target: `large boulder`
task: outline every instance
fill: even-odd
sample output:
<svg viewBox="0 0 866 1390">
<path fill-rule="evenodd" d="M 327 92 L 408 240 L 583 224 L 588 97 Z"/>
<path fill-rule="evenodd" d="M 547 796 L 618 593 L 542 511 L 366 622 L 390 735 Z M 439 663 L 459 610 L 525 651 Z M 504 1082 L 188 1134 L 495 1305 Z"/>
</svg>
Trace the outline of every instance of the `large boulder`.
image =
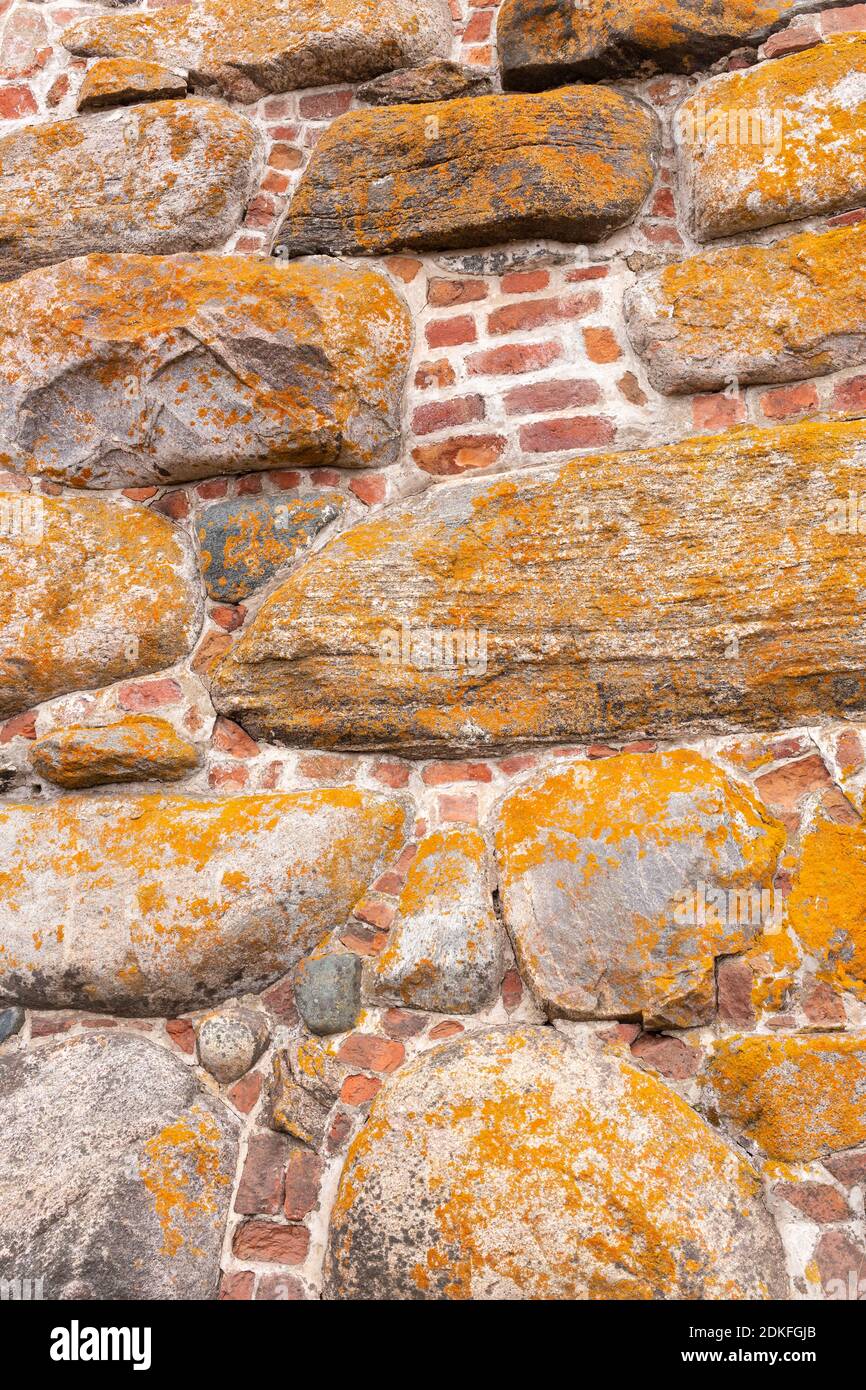
<svg viewBox="0 0 866 1390">
<path fill-rule="evenodd" d="M 447 0 L 202 0 L 155 11 L 136 9 L 121 15 L 90 15 L 72 24 L 62 35 L 62 42 L 73 53 L 88 56 L 113 56 L 151 60 L 187 69 L 193 80 L 240 102 L 252 102 L 267 94 L 308 87 L 362 81 L 393 69 L 414 66 L 432 57 L 448 57 L 453 29 Z"/>
<path fill-rule="evenodd" d="M 440 249 L 508 241 L 531 236 L 548 236 L 568 241 L 597 241 L 635 217 L 653 185 L 658 123 L 648 107 L 611 89 L 581 87 L 530 97 L 494 95 L 351 111 L 336 119 L 318 140 L 275 242 L 292 257 L 318 251 L 333 254 L 378 254 L 403 248 Z"/>
<path fill-rule="evenodd" d="M 756 44 L 796 14 L 834 4 L 836 0 L 776 0 L 769 6 L 762 0 L 717 0 L 711 7 L 701 0 L 576 0 L 504 0 L 497 19 L 497 44 L 504 86 L 511 89 L 536 90 L 570 81 L 625 77 L 662 71 L 689 72 L 709 64 L 742 44 Z"/>
<path fill-rule="evenodd" d="M 643 358 L 651 384 L 665 393 L 715 390 L 729 385 L 792 381 L 845 368 L 866 361 L 866 223 L 819 233 L 806 232 L 766 246 L 751 245 L 707 252 L 643 277 L 626 293 L 624 304 L 626 323 L 633 346 Z"/>
<path fill-rule="evenodd" d="M 492 1003 L 504 973 L 504 941 L 491 898 L 489 861 L 483 835 L 469 827 L 453 827 L 426 835 L 419 843 L 398 898 L 397 913 L 384 949 L 364 970 L 367 996 L 376 1002 L 444 1013 L 472 1013 Z"/>
<path fill-rule="evenodd" d="M 803 838 L 791 892 L 786 902 L 787 920 L 808 956 L 815 962 L 819 977 L 839 990 L 849 991 L 866 1004 L 866 827 L 862 824 L 844 825 L 820 818 Z"/>
<path fill-rule="evenodd" d="M 192 1070 L 177 1057 L 144 1038 L 112 1033 L 90 1033 L 35 1050 L 0 1056 L 0 1211 L 0 1260 L 4 1280 L 43 1278 L 43 1298 L 100 1300 L 207 1299 L 216 1297 L 224 1227 L 227 1222 L 237 1159 L 237 1126 L 229 1112 L 199 1085 Z"/>
<path fill-rule="evenodd" d="M 381 274 L 332 264 L 280 265 L 242 256 L 177 255 L 171 258 L 95 255 L 36 272 L 0 291 L 0 456 L 74 486 L 121 487 L 278 467 L 288 463 L 364 467 L 394 462 L 399 452 L 402 391 L 411 345 L 411 324 L 404 301 Z"/>
<path fill-rule="evenodd" d="M 347 1156 L 333 1213 L 326 1262 L 326 1296 L 338 1299 L 738 1299 L 786 1297 L 787 1283 L 779 1238 L 761 1197 L 760 1180 L 752 1168 L 664 1084 L 585 1041 L 576 1046 L 550 1029 L 523 1027 L 483 1031 L 427 1052 L 385 1082 Z"/>
<path fill-rule="evenodd" d="M 75 1007 L 135 1016 L 170 1016 L 266 986 L 287 971 L 346 917 L 382 864 L 397 852 L 406 836 L 406 808 L 395 800 L 350 788 L 299 793 L 242 795 L 216 800 L 167 794 L 72 796 L 35 804 L 5 803 L 0 809 L 0 861 L 3 865 L 0 915 L 0 1000 L 43 1008 Z"/>
<path fill-rule="evenodd" d="M 218 708 L 255 734 L 307 746 L 398 750 L 410 755 L 653 733 L 794 725 L 866 708 L 866 634 L 861 620 L 866 564 L 862 538 L 832 521 L 851 493 L 860 493 L 866 456 L 866 422 L 854 421 L 738 431 L 664 447 L 577 458 L 564 466 L 438 487 L 340 535 L 277 588 L 216 671 L 212 694 Z"/>
<path fill-rule="evenodd" d="M 687 199 L 690 228 L 698 242 L 780 223 L 859 207 L 866 198 L 866 150 L 861 135 L 866 116 L 866 34 L 840 34 L 807 51 L 712 78 L 684 102 L 676 115 L 676 132 L 681 154 L 681 178 Z"/>
<path fill-rule="evenodd" d="M 146 509 L 104 501 L 0 494 L 0 699 L 0 717 L 6 717 L 66 692 L 104 685 L 171 666 L 190 652 L 201 625 L 203 602 L 193 548 L 184 533 L 169 520 Z"/>
<path fill-rule="evenodd" d="M 0 280 L 8 280 L 32 269 L 96 251 L 155 254 L 197 250 L 218 245 L 234 231 L 258 182 L 261 160 L 261 136 L 246 118 L 216 101 L 197 100 L 148 102 L 125 110 L 25 126 L 0 139 L 0 166 L 4 172 L 0 193 Z"/>
<path fill-rule="evenodd" d="M 694 1026 L 711 1022 L 716 1003 L 715 958 L 743 952 L 764 928 L 773 926 L 771 884 L 786 834 L 749 790 L 733 782 L 719 767 L 693 752 L 677 750 L 662 755 L 626 754 L 545 771 L 507 797 L 498 816 L 497 845 L 503 918 L 514 942 L 522 972 L 539 1000 L 556 1014 L 572 1018 L 642 1018 L 644 1024 Z"/>
<path fill-rule="evenodd" d="M 787 1163 L 807 1162 L 866 1143 L 866 1035 L 729 1036 L 717 1042 L 700 1078 L 702 1107 L 714 1123 L 722 1122 L 735 1138 L 754 1147 L 760 1156 Z"/>
</svg>

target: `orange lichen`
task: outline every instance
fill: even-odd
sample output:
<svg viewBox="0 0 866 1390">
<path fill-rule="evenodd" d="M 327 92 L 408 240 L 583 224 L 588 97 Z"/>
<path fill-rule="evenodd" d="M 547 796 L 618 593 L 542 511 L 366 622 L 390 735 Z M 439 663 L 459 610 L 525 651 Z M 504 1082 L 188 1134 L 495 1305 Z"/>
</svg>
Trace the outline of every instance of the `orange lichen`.
<svg viewBox="0 0 866 1390">
<path fill-rule="evenodd" d="M 210 1217 L 218 1224 L 221 1203 L 218 1189 L 228 1186 L 232 1177 L 222 1171 L 220 1149 L 221 1135 L 213 1115 L 194 1104 L 187 1113 L 171 1123 L 146 1142 L 139 1175 L 151 1197 L 163 1235 L 161 1255 L 172 1257 L 186 1244 L 193 1255 L 203 1255 L 203 1250 L 192 1243 L 194 1227 Z"/>
<path fill-rule="evenodd" d="M 787 905 L 787 918 L 803 949 L 817 961 L 819 977 L 841 990 L 849 990 L 862 1000 L 866 1000 L 866 831 L 862 825 L 844 825 L 821 819 L 803 839 L 799 864 Z"/>
</svg>

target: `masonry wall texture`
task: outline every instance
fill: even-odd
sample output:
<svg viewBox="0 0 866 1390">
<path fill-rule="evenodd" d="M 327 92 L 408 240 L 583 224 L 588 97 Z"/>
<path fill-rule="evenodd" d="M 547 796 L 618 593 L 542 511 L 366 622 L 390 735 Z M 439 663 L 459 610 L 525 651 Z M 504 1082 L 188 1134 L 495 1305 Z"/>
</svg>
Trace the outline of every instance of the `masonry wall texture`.
<svg viewBox="0 0 866 1390">
<path fill-rule="evenodd" d="M 584 0 L 267 0 L 204 0 L 124 6 L 0 0 L 0 1276 L 44 1279 L 46 1297 L 205 1299 L 837 1299 L 866 1264 L 866 649 L 863 639 L 866 421 L 866 7 L 819 0 Z"/>
</svg>

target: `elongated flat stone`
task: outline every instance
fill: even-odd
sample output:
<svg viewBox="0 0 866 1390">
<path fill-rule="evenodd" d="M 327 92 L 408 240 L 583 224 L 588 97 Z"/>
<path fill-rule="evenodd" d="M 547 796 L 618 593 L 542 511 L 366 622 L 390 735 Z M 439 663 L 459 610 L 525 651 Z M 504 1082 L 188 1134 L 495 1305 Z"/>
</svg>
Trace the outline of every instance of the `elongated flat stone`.
<svg viewBox="0 0 866 1390">
<path fill-rule="evenodd" d="M 0 166 L 4 172 L 0 194 L 0 280 L 8 280 L 27 271 L 95 251 L 155 254 L 198 250 L 218 245 L 234 231 L 258 182 L 261 159 L 261 136 L 248 119 L 216 101 L 194 99 L 145 103 L 122 111 L 26 126 L 0 140 Z"/>
<path fill-rule="evenodd" d="M 3 894 L 0 906 L 0 999 L 41 1008 L 77 1007 L 124 1014 L 169 1016 L 266 986 L 314 948 L 325 932 L 344 920 L 387 856 L 392 858 L 406 838 L 406 809 L 395 800 L 350 789 L 236 796 L 223 800 L 166 795 L 66 797 L 49 803 L 5 804 L 0 810 L 0 854 Z"/>
<path fill-rule="evenodd" d="M 94 111 L 146 101 L 153 101 L 185 97 L 187 93 L 187 81 L 183 75 L 161 64 L 139 60 L 117 59 L 104 59 L 94 64 L 87 72 L 78 93 L 76 104 L 79 111 Z"/>
<path fill-rule="evenodd" d="M 644 277 L 625 294 L 624 308 L 629 337 L 644 360 L 652 386 L 667 393 L 720 389 L 734 380 L 744 384 L 798 380 L 845 368 L 866 361 L 866 225 L 858 224 L 821 233 L 808 232 L 765 246 L 746 246 L 707 252 Z"/>
<path fill-rule="evenodd" d="M 710 7 L 701 0 L 579 0 L 504 0 L 497 19 L 497 44 L 504 86 L 511 89 L 537 90 L 570 81 L 610 77 L 619 78 L 658 71 L 691 72 L 745 44 L 757 44 L 799 12 L 820 10 L 836 0 L 719 0 Z"/>
<path fill-rule="evenodd" d="M 0 717 L 7 717 L 60 694 L 104 685 L 171 666 L 191 650 L 201 624 L 203 601 L 192 545 L 183 532 L 164 517 L 145 509 L 92 499 L 74 500 L 0 493 Z"/>
<path fill-rule="evenodd" d="M 399 455 L 401 397 L 413 334 L 405 303 L 382 274 L 330 264 L 280 265 L 242 256 L 187 255 L 168 257 L 93 255 L 34 272 L 0 291 L 0 463 L 40 472 L 60 482 L 83 487 L 127 487 L 298 464 L 338 464 L 349 467 L 383 466 Z"/>
<path fill-rule="evenodd" d="M 633 218 L 647 196 L 654 176 L 658 126 L 649 108 L 610 89 L 585 87 L 530 97 L 493 95 L 432 103 L 350 111 L 333 122 L 318 141 L 275 242 L 292 257 L 318 251 L 333 254 L 376 254 L 401 248 L 440 249 L 493 243 L 533 236 L 549 236 L 568 241 L 597 241 Z"/>
<path fill-rule="evenodd" d="M 212 691 L 216 706 L 255 733 L 300 745 L 397 750 L 414 755 L 638 734 L 798 725 L 866 708 L 866 635 L 862 621 L 866 555 L 859 537 L 834 521 L 850 492 L 860 493 L 866 456 L 866 422 L 856 421 L 733 432 L 662 448 L 583 457 L 557 468 L 439 487 L 345 533 L 302 565 L 264 604 L 251 627 L 217 669 Z"/>
<path fill-rule="evenodd" d="M 199 752 L 193 744 L 179 735 L 168 721 L 147 716 L 132 716 L 114 723 L 97 727 L 78 725 L 60 729 L 35 741 L 29 752 L 31 764 L 39 775 L 61 787 L 75 789 L 111 783 L 148 780 L 176 781 L 188 775 L 199 764 Z"/>
<path fill-rule="evenodd" d="M 866 36 L 857 33 L 839 35 L 814 48 L 749 69 L 717 76 L 701 86 L 678 110 L 676 123 L 691 231 L 700 242 L 810 216 L 858 208 L 866 199 L 866 152 L 861 135 L 866 116 Z"/>
<path fill-rule="evenodd" d="M 501 807 L 496 837 L 504 921 L 514 942 L 522 973 L 538 999 L 556 1015 L 572 1018 L 641 1018 L 645 1025 L 687 1027 L 710 1023 L 716 1009 L 715 958 L 743 952 L 765 927 L 771 927 L 772 881 L 785 836 L 754 795 L 705 758 L 682 749 L 664 755 L 625 754 L 547 771 L 512 793 Z"/>
<path fill-rule="evenodd" d="M 453 26 L 446 0 L 203 0 L 197 4 L 178 4 L 161 11 L 135 10 L 128 14 L 92 16 L 79 20 L 64 31 L 62 41 L 71 52 L 88 56 L 112 56 L 152 60 L 188 69 L 193 79 L 236 101 L 252 102 L 267 94 L 314 86 L 362 81 L 391 70 L 414 66 L 430 58 L 448 56 Z"/>
<path fill-rule="evenodd" d="M 325 1270 L 325 1296 L 332 1299 L 505 1300 L 780 1298 L 788 1295 L 782 1247 L 753 1168 L 665 1084 L 588 1043 L 574 1044 L 550 1028 L 524 1027 L 477 1032 L 424 1053 L 387 1080 L 373 1103 L 368 1121 L 351 1143 L 334 1207 Z"/>
</svg>

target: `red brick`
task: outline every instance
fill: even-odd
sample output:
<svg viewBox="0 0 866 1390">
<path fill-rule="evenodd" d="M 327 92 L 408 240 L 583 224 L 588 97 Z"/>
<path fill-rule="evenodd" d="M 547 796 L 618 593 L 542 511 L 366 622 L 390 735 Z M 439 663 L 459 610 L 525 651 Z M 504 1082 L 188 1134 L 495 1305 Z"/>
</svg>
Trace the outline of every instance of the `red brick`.
<svg viewBox="0 0 866 1390">
<path fill-rule="evenodd" d="M 488 331 L 494 335 L 523 331 L 530 331 L 551 323 L 582 317 L 597 310 L 601 304 L 601 295 L 596 291 L 588 291 L 576 295 L 515 302 L 495 310 L 488 318 Z"/>
<path fill-rule="evenodd" d="M 647 223 L 642 226 L 641 230 L 647 241 L 655 245 L 669 245 L 682 247 L 684 243 L 676 227 L 670 224 L 662 223 L 651 224 Z"/>
<path fill-rule="evenodd" d="M 467 358 L 466 364 L 470 376 L 489 375 L 517 375 L 545 368 L 561 357 L 562 353 L 561 345 L 556 342 L 506 345 L 475 354 Z"/>
<path fill-rule="evenodd" d="M 464 44 L 483 42 L 490 37 L 493 15 L 488 11 L 482 10 L 475 13 L 470 17 L 462 36 L 462 40 Z"/>
<path fill-rule="evenodd" d="M 251 1139 L 234 1203 L 234 1210 L 241 1215 L 276 1215 L 280 1210 L 283 1202 L 285 1169 L 289 1156 L 289 1141 L 286 1136 L 272 1131 L 256 1132 Z"/>
<path fill-rule="evenodd" d="M 0 87 L 0 119 L 7 120 L 13 120 L 36 114 L 38 107 L 29 86 L 21 84 Z"/>
<path fill-rule="evenodd" d="M 684 1080 L 692 1077 L 698 1072 L 702 1056 L 698 1050 L 673 1037 L 650 1034 L 644 1034 L 635 1040 L 631 1047 L 632 1054 L 665 1077 L 677 1080 Z"/>
<path fill-rule="evenodd" d="M 831 778 L 820 755 L 814 754 L 757 777 L 755 781 L 755 787 L 765 804 L 789 811 L 793 810 L 804 796 L 829 785 Z"/>
<path fill-rule="evenodd" d="M 439 359 L 435 361 L 425 362 L 420 364 L 415 373 L 414 384 L 417 389 L 428 389 L 432 387 L 445 388 L 455 383 L 457 377 L 454 369 L 446 359 Z"/>
<path fill-rule="evenodd" d="M 291 490 L 299 487 L 301 480 L 301 474 L 294 470 L 278 470 L 269 475 L 273 483 L 281 490 Z"/>
<path fill-rule="evenodd" d="M 291 144 L 277 143 L 271 146 L 268 156 L 268 166 L 272 169 L 283 171 L 294 171 L 301 167 L 304 157 L 301 150 Z"/>
<path fill-rule="evenodd" d="M 422 435 L 453 427 L 474 423 L 483 419 L 485 412 L 484 400 L 480 395 L 476 394 L 443 401 L 436 401 L 425 404 L 416 409 L 412 418 L 412 428 L 417 435 Z"/>
<path fill-rule="evenodd" d="M 340 941 L 349 950 L 355 954 L 367 957 L 374 957 L 380 953 L 388 941 L 386 932 L 359 925 L 355 926 L 351 925 L 343 929 L 340 935 Z"/>
<path fill-rule="evenodd" d="M 427 324 L 425 331 L 426 342 L 430 348 L 454 346 L 475 342 L 477 338 L 475 320 L 470 316 L 464 315 L 443 319 L 436 319 Z"/>
<path fill-rule="evenodd" d="M 818 17 L 824 35 L 845 31 L 854 31 L 866 28 L 866 5 L 860 4 L 849 6 L 844 6 L 826 11 Z"/>
<path fill-rule="evenodd" d="M 284 1214 L 290 1220 L 301 1220 L 315 1208 L 319 1199 L 319 1190 L 324 1167 L 322 1160 L 310 1150 L 299 1146 L 291 1148 L 285 1173 L 285 1189 Z"/>
<path fill-rule="evenodd" d="M 597 364 L 607 364 L 618 360 L 622 354 L 621 349 L 612 330 L 605 327 L 583 328 L 584 345 L 589 360 Z"/>
<path fill-rule="evenodd" d="M 600 399 L 600 390 L 594 381 L 583 379 L 556 379 L 513 388 L 504 394 L 505 411 L 509 415 L 518 415 L 560 410 L 597 404 Z"/>
<path fill-rule="evenodd" d="M 460 435 L 435 444 L 416 446 L 412 452 L 413 459 L 421 469 L 435 476 L 449 476 L 488 467 L 497 461 L 505 447 L 505 438 L 497 435 Z"/>
<path fill-rule="evenodd" d="M 766 417 L 775 420 L 784 420 L 814 410 L 818 404 L 818 396 L 814 385 L 802 383 L 792 386 L 780 387 L 765 393 L 760 399 L 760 407 Z"/>
<path fill-rule="evenodd" d="M 458 782 L 472 781 L 488 783 L 492 781 L 492 773 L 490 768 L 485 762 L 445 761 L 428 764 L 422 771 L 422 780 L 426 786 L 436 786 L 447 785 Z"/>
<path fill-rule="evenodd" d="M 465 1030 L 464 1026 L 455 1020 L 445 1020 L 431 1028 L 428 1036 L 432 1040 L 442 1040 L 449 1037 L 457 1035 Z"/>
<path fill-rule="evenodd" d="M 219 750 L 230 754 L 235 757 L 243 759 L 255 757 L 259 752 L 259 746 L 237 723 L 222 716 L 218 716 L 215 722 L 212 737 L 213 746 Z"/>
<path fill-rule="evenodd" d="M 279 124 L 268 127 L 268 133 L 272 141 L 277 142 L 295 142 L 298 138 L 301 132 L 301 126 L 297 124 Z"/>
<path fill-rule="evenodd" d="M 650 209 L 650 216 L 661 218 L 674 218 L 676 214 L 674 195 L 670 188 L 661 188 L 655 193 Z"/>
<path fill-rule="evenodd" d="M 231 637 L 224 631 L 219 632 L 212 630 L 207 632 L 193 656 L 191 663 L 192 668 L 198 675 L 206 675 L 213 667 L 232 647 Z"/>
<path fill-rule="evenodd" d="M 605 266 L 595 265 L 596 266 L 577 267 L 566 272 L 565 279 L 567 283 L 578 283 L 596 280 L 606 278 L 609 269 Z"/>
<path fill-rule="evenodd" d="M 623 397 L 633 405 L 642 406 L 646 405 L 648 398 L 641 387 L 635 374 L 629 371 L 623 374 L 617 383 L 618 389 Z"/>
<path fill-rule="evenodd" d="M 228 1088 L 227 1094 L 228 1098 L 234 1107 L 243 1114 L 249 1114 L 254 1108 L 261 1094 L 263 1079 L 260 1072 L 249 1072 Z"/>
<path fill-rule="evenodd" d="M 343 480 L 339 471 L 333 469 L 323 468 L 316 468 L 309 476 L 313 487 L 332 488 L 340 486 Z"/>
<path fill-rule="evenodd" d="M 291 181 L 287 175 L 281 174 L 269 169 L 266 173 L 261 183 L 261 188 L 269 192 L 281 195 L 286 193 L 290 186 Z"/>
<path fill-rule="evenodd" d="M 371 1034 L 353 1033 L 344 1040 L 337 1053 L 337 1060 L 350 1066 L 354 1066 L 388 1075 L 401 1065 L 405 1057 L 405 1049 L 400 1041 Z"/>
<path fill-rule="evenodd" d="M 352 479 L 349 484 L 349 490 L 366 505 L 371 506 L 380 504 L 384 501 L 386 494 L 386 482 L 382 474 L 367 474 Z"/>
<path fill-rule="evenodd" d="M 386 760 L 382 760 L 374 765 L 371 771 L 371 776 L 382 784 L 393 789 L 403 788 L 408 784 L 410 773 L 409 767 L 402 763 Z"/>
<path fill-rule="evenodd" d="M 262 995 L 262 1001 L 273 1016 L 276 1021 L 290 1027 L 295 1025 L 299 1018 L 295 1004 L 292 978 L 288 976 L 268 988 Z"/>
<path fill-rule="evenodd" d="M 356 770 L 356 763 L 354 759 L 343 757 L 339 755 L 322 753 L 303 754 L 298 761 L 298 771 L 301 776 L 316 780 L 336 781 L 343 782 L 349 780 Z"/>
<path fill-rule="evenodd" d="M 426 1025 L 426 1019 L 423 1014 L 413 1013 L 397 1008 L 389 1008 L 382 1017 L 382 1025 L 388 1036 L 397 1039 L 405 1039 L 416 1035 L 423 1030 Z"/>
<path fill-rule="evenodd" d="M 211 500 L 221 498 L 226 496 L 228 492 L 228 479 L 224 478 L 210 479 L 197 485 L 195 490 L 198 497 L 204 500 Z"/>
<path fill-rule="evenodd" d="M 833 1176 L 838 1181 L 849 1190 L 855 1186 L 866 1189 L 866 1150 L 837 1154 L 824 1159 L 823 1164 Z"/>
<path fill-rule="evenodd" d="M 731 957 L 719 960 L 717 966 L 718 1000 L 718 1016 L 720 1022 L 735 1028 L 752 1028 L 756 1021 L 755 1010 L 752 1001 L 753 972 L 746 962 Z"/>
<path fill-rule="evenodd" d="M 176 490 L 166 494 L 153 505 L 155 510 L 175 520 L 182 520 L 188 516 L 190 512 L 189 500 L 184 490 Z"/>
<path fill-rule="evenodd" d="M 412 283 L 422 268 L 422 262 L 414 257 L 399 254 L 387 257 L 385 263 L 387 268 L 405 283 Z"/>
<path fill-rule="evenodd" d="M 488 285 L 482 280 L 476 279 L 454 280 L 443 278 L 433 278 L 428 282 L 427 303 L 436 307 L 447 307 L 480 301 L 488 297 Z"/>
<path fill-rule="evenodd" d="M 125 710 L 135 712 L 144 712 L 178 703 L 182 699 L 183 691 L 178 682 L 171 678 L 163 678 L 154 680 L 121 685 L 118 695 L 119 704 Z"/>
<path fill-rule="evenodd" d="M 64 1017 L 55 1013 L 31 1016 L 31 1039 L 68 1031 L 73 1025 L 75 1018 Z"/>
<path fill-rule="evenodd" d="M 236 481 L 236 493 L 241 496 L 248 495 L 258 495 L 262 493 L 263 489 L 263 481 L 261 473 L 257 472 L 238 477 Z"/>
<path fill-rule="evenodd" d="M 850 1290 L 860 1291 L 858 1297 L 862 1298 L 862 1282 L 866 1276 L 866 1250 L 860 1241 L 856 1242 L 844 1231 L 828 1231 L 823 1234 L 816 1247 L 813 1258 L 818 1267 L 822 1286 L 826 1292 L 837 1291 L 828 1288 L 832 1281 L 841 1287 L 845 1297 L 851 1297 Z"/>
<path fill-rule="evenodd" d="M 250 1270 L 223 1274 L 221 1279 L 218 1297 L 218 1301 L 242 1301 L 251 1299 L 255 1275 Z"/>
<path fill-rule="evenodd" d="M 534 269 L 529 269 L 509 273 L 502 276 L 501 283 L 501 289 L 503 294 L 513 294 L 536 293 L 549 287 L 550 277 L 548 270 Z"/>
<path fill-rule="evenodd" d="M 352 93 L 349 88 L 326 92 L 315 92 L 299 97 L 299 113 L 302 119 L 320 121 L 333 119 L 347 111 L 351 107 Z"/>
<path fill-rule="evenodd" d="M 326 1150 L 330 1156 L 341 1151 L 345 1145 L 352 1130 L 352 1119 L 350 1113 L 346 1111 L 337 1111 L 332 1119 L 326 1140 Z"/>
<path fill-rule="evenodd" d="M 764 55 L 768 59 L 786 56 L 812 47 L 820 42 L 820 35 L 812 24 L 802 24 L 770 36 L 763 49 Z"/>
<path fill-rule="evenodd" d="M 364 898 L 353 908 L 353 915 L 356 919 L 376 928 L 381 931 L 386 931 L 390 928 L 395 915 L 393 905 L 370 898 Z"/>
<path fill-rule="evenodd" d="M 270 1262 L 288 1265 L 298 1265 L 303 1263 L 308 1252 L 310 1235 L 308 1229 L 302 1225 L 284 1225 L 263 1221 L 249 1221 L 242 1224 L 235 1232 L 233 1242 L 233 1252 L 237 1258 L 254 1262 Z"/>
<path fill-rule="evenodd" d="M 844 1025 L 846 1021 L 846 1014 L 843 1001 L 826 982 L 817 981 L 807 988 L 802 1005 L 804 1014 L 812 1025 L 824 1027 Z"/>
<path fill-rule="evenodd" d="M 845 1199 L 839 1191 L 827 1184 L 814 1181 L 803 1181 L 798 1183 L 781 1183 L 776 1186 L 775 1193 L 816 1223 L 827 1224 L 846 1220 L 850 1218 L 851 1212 Z"/>
<path fill-rule="evenodd" d="M 345 1105 L 356 1106 L 365 1104 L 372 1100 L 381 1087 L 381 1081 L 362 1074 L 349 1075 L 344 1081 L 340 1094 L 340 1099 Z"/>
<path fill-rule="evenodd" d="M 527 453 L 543 453 L 575 448 L 601 447 L 610 444 L 615 439 L 615 428 L 610 421 L 602 417 L 586 416 L 548 420 L 522 426 L 520 430 L 520 446 Z"/>
<path fill-rule="evenodd" d="M 518 754 L 516 755 L 508 755 L 500 760 L 499 766 L 503 773 L 509 776 L 536 767 L 538 759 L 532 754 Z"/>
<path fill-rule="evenodd" d="M 0 744 L 8 744 L 14 737 L 21 737 L 30 740 L 36 739 L 36 725 L 37 713 L 34 709 L 12 717 L 0 726 Z"/>
<path fill-rule="evenodd" d="M 493 50 L 491 46 L 487 46 L 471 48 L 464 50 L 463 55 L 463 60 L 470 65 L 482 67 L 488 67 L 492 65 L 493 61 Z"/>
<path fill-rule="evenodd" d="M 463 793 L 461 794 L 441 794 L 438 800 L 439 817 L 442 822 L 451 823 L 462 823 L 474 826 L 478 824 L 478 803 L 475 794 Z"/>
<path fill-rule="evenodd" d="M 738 394 L 732 397 L 728 397 L 720 393 L 693 396 L 692 403 L 693 424 L 696 429 L 713 431 L 724 430 L 744 421 L 746 417 L 744 398 Z"/>
<path fill-rule="evenodd" d="M 501 993 L 503 1005 L 508 1012 L 513 1011 L 521 1002 L 523 995 L 523 986 L 521 978 L 517 970 L 510 968 L 502 979 Z"/>
<path fill-rule="evenodd" d="M 195 1033 L 192 1023 L 186 1019 L 172 1019 L 165 1022 L 166 1032 L 173 1043 L 182 1051 L 188 1055 L 195 1055 Z"/>
<path fill-rule="evenodd" d="M 866 760 L 860 738 L 854 730 L 844 730 L 837 740 L 835 752 L 837 761 L 841 770 L 845 773 L 850 775 L 861 770 Z"/>
<path fill-rule="evenodd" d="M 866 375 L 860 375 L 838 383 L 835 387 L 833 395 L 833 407 L 838 410 L 849 411 L 860 411 L 866 408 Z"/>
<path fill-rule="evenodd" d="M 243 625 L 247 610 L 244 605 L 217 604 L 211 608 L 209 616 L 220 627 L 226 632 L 235 631 Z"/>
<path fill-rule="evenodd" d="M 208 785 L 211 789 L 236 791 L 245 788 L 249 782 L 249 773 L 246 767 L 240 765 L 227 767 L 216 766 L 211 768 L 208 773 Z"/>
<path fill-rule="evenodd" d="M 830 228 L 851 225 L 858 223 L 866 218 L 866 209 L 860 208 L 827 219 L 826 227 Z"/>
<path fill-rule="evenodd" d="M 48 91 L 46 97 L 46 105 L 51 109 L 55 109 L 69 93 L 70 87 L 70 81 L 67 73 L 61 73 L 54 81 Z"/>
</svg>

